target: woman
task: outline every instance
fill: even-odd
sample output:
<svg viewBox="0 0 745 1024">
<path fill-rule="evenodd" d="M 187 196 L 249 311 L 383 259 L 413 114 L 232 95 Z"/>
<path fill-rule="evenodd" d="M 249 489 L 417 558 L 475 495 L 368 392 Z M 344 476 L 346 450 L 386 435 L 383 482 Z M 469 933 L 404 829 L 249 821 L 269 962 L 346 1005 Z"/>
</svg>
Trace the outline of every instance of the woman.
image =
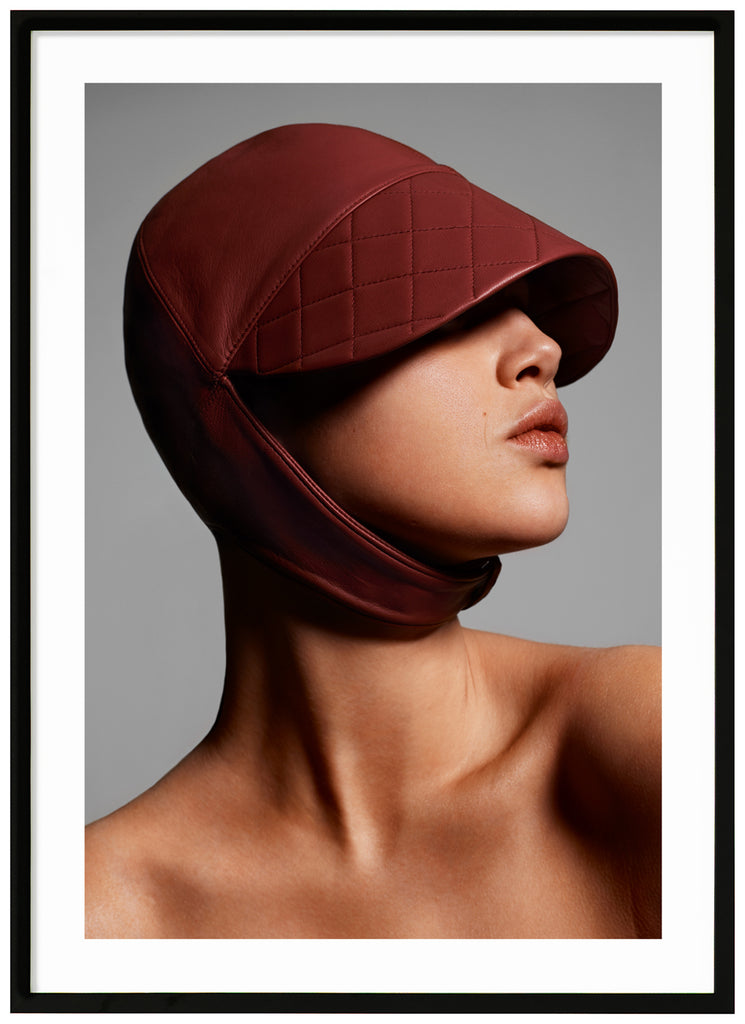
<svg viewBox="0 0 745 1024">
<path fill-rule="evenodd" d="M 125 301 L 126 364 L 144 422 L 176 480 L 218 540 L 225 598 L 226 678 L 220 714 L 206 739 L 155 787 L 87 830 L 88 937 L 654 937 L 660 935 L 659 658 L 651 648 L 583 649 L 540 644 L 462 629 L 456 614 L 485 595 L 498 577 L 500 554 L 546 543 L 566 526 L 567 420 L 555 389 L 592 369 L 611 344 L 616 318 L 616 282 L 604 258 L 405 146 L 360 129 L 330 125 L 292 125 L 261 134 L 210 161 L 170 192 L 145 219 L 132 252 Z"/>
</svg>

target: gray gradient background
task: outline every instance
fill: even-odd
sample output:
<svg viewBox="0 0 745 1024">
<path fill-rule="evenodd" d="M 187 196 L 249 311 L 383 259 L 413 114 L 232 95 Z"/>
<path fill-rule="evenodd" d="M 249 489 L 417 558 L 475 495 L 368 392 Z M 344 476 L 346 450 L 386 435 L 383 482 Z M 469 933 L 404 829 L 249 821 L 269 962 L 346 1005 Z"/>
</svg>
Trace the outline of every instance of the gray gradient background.
<svg viewBox="0 0 745 1024">
<path fill-rule="evenodd" d="M 246 137 L 287 122 L 325 121 L 357 125 L 389 135 L 458 170 L 475 183 L 604 253 L 616 269 L 621 313 L 616 340 L 608 356 L 590 376 L 560 392 L 570 418 L 570 522 L 564 534 L 550 546 L 504 557 L 501 577 L 488 599 L 461 616 L 465 625 L 546 641 L 600 646 L 624 643 L 660 643 L 660 91 L 655 85 L 107 85 L 86 87 L 86 749 L 87 821 L 111 811 L 152 784 L 200 740 L 214 719 L 220 696 L 224 662 L 220 581 L 215 542 L 176 488 L 147 437 L 130 394 L 124 368 L 121 331 L 122 288 L 129 248 L 141 220 L 161 195 L 206 160 Z"/>
</svg>

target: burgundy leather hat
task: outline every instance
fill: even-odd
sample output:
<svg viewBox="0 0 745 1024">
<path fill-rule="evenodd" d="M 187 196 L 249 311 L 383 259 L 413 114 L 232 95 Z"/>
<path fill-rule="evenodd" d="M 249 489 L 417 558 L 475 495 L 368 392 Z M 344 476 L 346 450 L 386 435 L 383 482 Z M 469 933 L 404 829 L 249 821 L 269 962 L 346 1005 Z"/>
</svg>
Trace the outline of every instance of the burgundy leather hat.
<svg viewBox="0 0 745 1024">
<path fill-rule="evenodd" d="M 603 256 L 475 186 L 453 170 L 400 143 L 356 127 L 302 123 L 273 129 L 239 144 L 206 163 L 165 195 L 145 218 L 132 248 L 125 289 L 124 322 L 127 372 L 147 430 L 182 491 L 215 534 L 226 536 L 267 564 L 359 612 L 393 623 L 429 625 L 444 621 L 487 594 L 499 571 L 499 559 L 446 569 L 426 565 L 376 535 L 342 509 L 305 472 L 240 397 L 234 383 L 238 375 L 290 374 L 340 366 L 392 352 L 442 325 L 519 278 L 529 278 L 529 316 L 563 348 L 557 384 L 568 384 L 592 368 L 610 347 L 618 314 L 614 273 Z"/>
</svg>

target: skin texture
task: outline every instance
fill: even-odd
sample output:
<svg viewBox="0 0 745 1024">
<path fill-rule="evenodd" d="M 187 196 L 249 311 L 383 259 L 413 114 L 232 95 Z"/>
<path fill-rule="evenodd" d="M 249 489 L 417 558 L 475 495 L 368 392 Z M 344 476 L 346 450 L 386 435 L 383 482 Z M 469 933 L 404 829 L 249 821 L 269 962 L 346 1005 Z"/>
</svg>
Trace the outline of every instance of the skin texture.
<svg viewBox="0 0 745 1024">
<path fill-rule="evenodd" d="M 225 601 L 227 680 L 219 716 L 208 737 L 153 789 L 87 829 L 87 937 L 654 937 L 660 934 L 660 749 L 659 652 L 653 648 L 589 649 L 547 645 L 463 629 L 457 619 L 427 630 L 389 626 L 353 613 L 256 563 L 245 552 L 221 547 Z M 288 403 L 288 381 L 250 397 L 267 423 L 337 501 L 406 548 L 442 562 L 455 562 L 544 543 L 562 532 L 568 515 L 563 466 L 509 440 L 519 419 L 539 402 L 556 397 L 553 381 L 560 353 L 519 308 L 519 290 L 475 323 L 469 319 L 354 378 L 330 376 Z"/>
</svg>

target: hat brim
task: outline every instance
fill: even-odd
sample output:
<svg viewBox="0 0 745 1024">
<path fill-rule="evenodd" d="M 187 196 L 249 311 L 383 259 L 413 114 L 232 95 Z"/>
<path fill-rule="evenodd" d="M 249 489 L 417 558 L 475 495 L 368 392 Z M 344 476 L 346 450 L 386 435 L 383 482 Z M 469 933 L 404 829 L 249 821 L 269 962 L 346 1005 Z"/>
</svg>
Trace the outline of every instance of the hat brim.
<svg viewBox="0 0 745 1024">
<path fill-rule="evenodd" d="M 617 321 L 617 290 L 612 268 L 600 254 L 475 186 L 449 167 L 414 173 L 382 189 L 339 219 L 285 276 L 232 353 L 226 372 L 247 371 L 260 374 L 291 373 L 335 367 L 386 354 L 422 337 L 494 295 L 516 280 L 528 280 L 528 313 L 563 349 L 557 385 L 569 384 L 591 370 L 610 348 Z"/>
</svg>

